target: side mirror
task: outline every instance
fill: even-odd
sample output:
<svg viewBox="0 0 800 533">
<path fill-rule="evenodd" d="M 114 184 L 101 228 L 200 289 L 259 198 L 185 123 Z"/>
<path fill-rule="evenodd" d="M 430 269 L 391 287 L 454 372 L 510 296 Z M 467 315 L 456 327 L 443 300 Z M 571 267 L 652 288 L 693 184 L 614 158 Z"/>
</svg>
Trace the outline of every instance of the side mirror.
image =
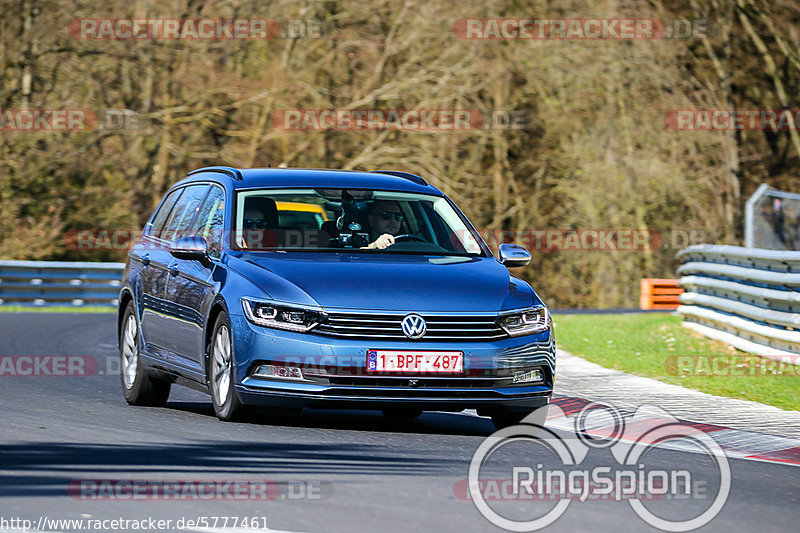
<svg viewBox="0 0 800 533">
<path fill-rule="evenodd" d="M 208 246 L 206 241 L 203 237 L 197 236 L 188 236 L 179 238 L 171 243 L 169 247 L 169 252 L 175 257 L 179 259 L 193 260 L 197 260 L 204 264 L 209 263 L 208 250 Z"/>
<path fill-rule="evenodd" d="M 518 245 L 505 243 L 500 245 L 498 251 L 499 261 L 508 268 L 522 267 L 527 265 L 531 259 L 531 254 L 523 247 Z"/>
</svg>

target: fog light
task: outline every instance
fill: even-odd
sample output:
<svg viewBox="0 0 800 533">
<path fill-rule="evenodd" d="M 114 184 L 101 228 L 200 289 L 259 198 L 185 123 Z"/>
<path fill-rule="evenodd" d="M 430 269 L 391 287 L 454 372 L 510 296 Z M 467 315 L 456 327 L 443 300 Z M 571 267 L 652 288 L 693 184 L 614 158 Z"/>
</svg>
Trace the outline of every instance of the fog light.
<svg viewBox="0 0 800 533">
<path fill-rule="evenodd" d="M 300 368 L 270 365 L 260 365 L 250 374 L 255 377 L 275 378 L 292 379 L 300 380 L 304 379 Z"/>
<path fill-rule="evenodd" d="M 518 372 L 514 375 L 512 383 L 518 383 L 539 382 L 543 381 L 543 374 L 541 369 L 535 369 L 525 372 Z"/>
</svg>

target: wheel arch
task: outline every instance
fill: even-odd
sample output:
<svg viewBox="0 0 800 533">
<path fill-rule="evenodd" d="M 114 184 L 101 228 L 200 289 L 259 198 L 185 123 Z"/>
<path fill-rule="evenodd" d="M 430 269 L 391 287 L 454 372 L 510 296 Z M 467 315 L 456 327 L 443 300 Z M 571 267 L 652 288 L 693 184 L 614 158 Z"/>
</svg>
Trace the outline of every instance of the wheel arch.
<svg viewBox="0 0 800 533">
<path fill-rule="evenodd" d="M 203 370 L 206 380 L 209 381 L 209 367 L 210 349 L 213 332 L 213 328 L 220 313 L 224 312 L 230 316 L 226 302 L 222 297 L 218 297 L 212 304 L 206 321 L 204 336 L 204 347 Z"/>
<path fill-rule="evenodd" d="M 130 289 L 126 287 L 121 290 L 118 300 L 117 318 L 116 320 L 117 326 L 116 331 L 117 343 L 117 347 L 120 348 L 121 338 L 121 330 L 123 317 L 129 303 L 135 300 Z M 134 308 L 137 306 L 134 302 Z"/>
</svg>

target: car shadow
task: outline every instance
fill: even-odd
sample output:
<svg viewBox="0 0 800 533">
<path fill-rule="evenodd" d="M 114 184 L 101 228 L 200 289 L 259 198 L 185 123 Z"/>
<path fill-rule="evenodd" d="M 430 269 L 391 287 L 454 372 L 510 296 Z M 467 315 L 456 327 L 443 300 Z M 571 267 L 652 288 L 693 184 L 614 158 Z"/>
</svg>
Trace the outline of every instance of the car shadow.
<svg viewBox="0 0 800 533">
<path fill-rule="evenodd" d="M 0 469 L 3 473 L 0 489 L 0 497 L 68 496 L 68 488 L 87 480 L 94 481 L 125 479 L 145 480 L 149 482 L 201 479 L 266 481 L 272 479 L 264 476 L 294 476 L 299 479 L 333 476 L 342 477 L 370 475 L 415 475 L 449 471 L 458 468 L 464 462 L 443 451 L 432 453 L 399 453 L 381 444 L 323 443 L 232 441 L 179 442 L 132 444 L 121 443 L 31 442 L 0 444 Z"/>
<path fill-rule="evenodd" d="M 257 408 L 242 421 L 237 423 L 268 426 L 277 426 L 373 432 L 460 435 L 485 437 L 496 431 L 490 419 L 465 413 L 433 412 L 425 412 L 418 418 L 409 420 L 385 417 L 379 410 L 352 410 L 314 409 L 306 408 L 298 412 L 265 409 Z M 210 402 L 168 402 L 164 408 L 211 417 L 215 416 Z"/>
</svg>

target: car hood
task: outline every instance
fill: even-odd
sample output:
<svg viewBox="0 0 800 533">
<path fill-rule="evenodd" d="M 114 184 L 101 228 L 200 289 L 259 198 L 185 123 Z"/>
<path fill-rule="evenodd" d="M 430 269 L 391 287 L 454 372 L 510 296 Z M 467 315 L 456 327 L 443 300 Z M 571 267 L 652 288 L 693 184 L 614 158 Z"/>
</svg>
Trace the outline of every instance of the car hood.
<svg viewBox="0 0 800 533">
<path fill-rule="evenodd" d="M 256 252 L 231 255 L 228 261 L 229 266 L 245 275 L 265 292 L 264 296 L 275 300 L 307 305 L 317 305 L 327 308 L 342 308 L 430 312 L 437 311 L 457 312 L 461 311 L 490 312 L 530 306 L 538 301 L 531 287 L 525 282 L 510 275 L 507 269 L 493 258 L 352 253 L 303 253 Z"/>
</svg>

